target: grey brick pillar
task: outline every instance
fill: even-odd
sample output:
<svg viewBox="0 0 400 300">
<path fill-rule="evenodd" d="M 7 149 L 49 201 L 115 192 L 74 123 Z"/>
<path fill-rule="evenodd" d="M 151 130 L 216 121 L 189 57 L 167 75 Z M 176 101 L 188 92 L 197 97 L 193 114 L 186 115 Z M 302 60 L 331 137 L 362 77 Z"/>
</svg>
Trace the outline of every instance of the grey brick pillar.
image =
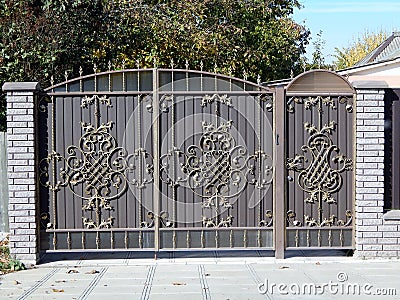
<svg viewBox="0 0 400 300">
<path fill-rule="evenodd" d="M 384 115 L 384 108 L 385 84 L 378 82 L 360 82 L 353 84 L 357 90 L 357 130 L 356 143 L 357 151 L 356 174 L 356 201 L 355 205 L 356 217 L 356 256 L 364 258 L 373 257 L 399 257 L 400 253 L 400 221 L 385 217 L 384 210 L 384 154 L 385 150 L 384 129 L 385 116 Z"/>
<path fill-rule="evenodd" d="M 39 84 L 35 82 L 23 82 L 19 83 L 5 83 L 3 86 L 3 91 L 7 92 L 7 136 L 8 168 L 9 202 L 8 212 L 9 216 L 10 242 L 10 251 L 13 256 L 26 264 L 35 264 L 38 259 L 38 209 L 37 189 L 36 180 L 36 172 L 35 127 L 35 104 L 36 92 L 39 88 Z"/>
</svg>

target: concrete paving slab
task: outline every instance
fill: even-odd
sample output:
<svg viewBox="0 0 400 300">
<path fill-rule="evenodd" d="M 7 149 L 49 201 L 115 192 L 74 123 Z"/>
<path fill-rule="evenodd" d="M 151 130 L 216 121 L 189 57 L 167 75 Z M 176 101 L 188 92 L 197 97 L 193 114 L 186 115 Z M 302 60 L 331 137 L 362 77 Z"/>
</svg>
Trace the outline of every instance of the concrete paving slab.
<svg viewBox="0 0 400 300">
<path fill-rule="evenodd" d="M 167 294 L 163 293 L 163 294 L 154 293 L 152 292 L 149 298 L 149 300 L 166 300 L 166 298 L 169 298 L 175 300 L 189 300 L 187 299 L 194 300 L 202 300 L 204 299 L 202 295 L 198 293 L 189 293 L 171 294 Z"/>
<path fill-rule="evenodd" d="M 397 296 L 367 296 L 371 299 L 400 299 L 400 261 L 368 261 L 334 257 L 329 260 L 312 259 L 308 257 L 306 262 L 302 259 L 276 260 L 269 257 L 251 258 L 202 258 L 197 260 L 193 258 L 183 258 L 156 260 L 146 258 L 137 260 L 121 255 L 120 260 L 107 261 L 83 259 L 64 262 L 51 261 L 34 269 L 6 275 L 0 277 L 0 299 L 107 299 L 164 299 L 230 299 L 300 299 L 365 299 L 366 295 L 355 296 L 342 294 L 338 295 L 327 293 L 320 295 L 282 295 L 276 292 L 272 295 L 263 295 L 258 292 L 258 284 L 267 279 L 272 280 L 276 283 L 295 284 L 321 284 L 328 280 L 336 281 L 338 272 L 345 272 L 348 277 L 346 282 L 361 284 L 372 281 L 374 288 L 396 288 Z M 20 281 L 17 285 L 13 284 L 14 279 Z M 68 273 L 71 269 L 78 272 Z"/>
</svg>

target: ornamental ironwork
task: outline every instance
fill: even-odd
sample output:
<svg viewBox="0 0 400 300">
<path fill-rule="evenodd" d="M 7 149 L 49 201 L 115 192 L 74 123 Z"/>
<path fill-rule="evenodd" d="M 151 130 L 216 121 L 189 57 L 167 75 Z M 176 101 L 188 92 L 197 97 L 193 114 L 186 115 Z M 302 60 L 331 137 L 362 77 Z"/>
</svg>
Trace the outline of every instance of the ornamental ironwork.
<svg viewBox="0 0 400 300">
<path fill-rule="evenodd" d="M 253 154 L 249 155 L 248 150 L 244 145 L 239 145 L 231 133 L 233 121 L 219 122 L 217 118 L 216 124 L 202 121 L 202 133 L 197 144 L 192 144 L 184 151 L 174 147 L 160 157 L 160 177 L 162 181 L 174 188 L 181 185 L 191 189 L 193 193 L 203 199 L 202 207 L 206 209 L 213 209 L 215 216 L 211 218 L 203 215 L 202 222 L 204 227 L 231 227 L 234 216 L 228 215 L 224 218 L 219 215 L 222 209 L 231 209 L 233 205 L 232 201 L 242 193 L 248 184 L 254 185 L 259 190 L 267 189 L 272 181 L 273 169 L 272 157 L 260 148 Z M 219 115 L 219 105 L 233 106 L 231 99 L 225 95 L 205 95 L 199 104 L 203 107 L 215 103 L 215 115 Z M 259 227 L 272 227 L 272 214 L 266 213 L 268 221 L 260 219 Z M 169 98 L 162 101 L 173 101 Z"/>
<path fill-rule="evenodd" d="M 81 98 L 81 108 L 87 108 L 94 104 L 95 125 L 84 122 L 80 123 L 84 134 L 80 137 L 78 144 L 68 146 L 66 150 L 66 157 L 56 152 L 50 153 L 40 164 L 40 178 L 43 185 L 54 191 L 58 191 L 62 187 L 68 188 L 77 197 L 85 201 L 81 209 L 86 212 L 94 211 L 96 217 L 95 221 L 88 217 L 82 217 L 83 225 L 88 229 L 112 228 L 115 218 L 111 215 L 105 219 L 101 219 L 105 211 L 113 211 L 112 200 L 117 199 L 125 192 L 129 184 L 141 188 L 152 182 L 153 165 L 151 156 L 142 148 L 136 149 L 133 154 L 128 154 L 125 148 L 118 146 L 116 139 L 110 132 L 114 122 L 100 123 L 100 104 L 111 106 L 111 102 L 109 98 L 96 96 Z M 53 174 L 54 178 L 61 179 L 51 182 L 49 173 L 51 164 L 61 164 L 58 174 Z M 133 174 L 138 171 L 142 174 L 138 180 Z"/>
<path fill-rule="evenodd" d="M 346 219 L 338 219 L 338 217 L 332 214 L 329 218 L 325 218 L 320 222 L 308 215 L 304 215 L 305 224 L 306 226 L 315 227 L 328 227 L 335 226 L 346 227 L 351 225 L 352 224 L 353 216 L 352 212 L 350 210 L 346 210 L 346 211 L 345 215 Z M 286 216 L 288 223 L 295 227 L 299 227 L 303 226 L 303 223 L 297 219 L 296 218 L 296 214 L 293 210 L 288 210 Z"/>
<path fill-rule="evenodd" d="M 336 204 L 337 200 L 332 196 L 342 188 L 343 180 L 341 173 L 352 170 L 353 166 L 353 161 L 341 153 L 339 147 L 335 145 L 331 137 L 336 129 L 337 124 L 334 120 L 328 124 L 322 125 L 323 106 L 336 110 L 336 101 L 330 97 L 319 97 L 298 98 L 294 97 L 288 101 L 289 112 L 295 111 L 291 103 L 304 104 L 306 111 L 316 107 L 318 114 L 318 129 L 314 124 L 307 122 L 304 123 L 304 129 L 309 135 L 307 143 L 300 148 L 304 154 L 296 154 L 294 158 L 287 158 L 287 169 L 298 172 L 297 183 L 300 188 L 309 195 L 304 202 L 311 204 L 318 203 L 318 220 L 307 215 L 304 216 L 305 224 L 309 226 L 332 226 L 335 222 L 337 216 L 323 217 L 322 203 L 332 204 Z M 301 222 L 293 219 L 296 215 L 291 211 L 288 212 L 288 222 L 295 226 L 302 226 Z M 349 99 L 345 97 L 340 97 L 336 99 L 339 103 L 348 103 Z M 347 112 L 352 113 L 352 108 L 347 104 L 346 107 Z M 346 224 L 347 222 L 341 221 L 340 224 Z"/>
</svg>

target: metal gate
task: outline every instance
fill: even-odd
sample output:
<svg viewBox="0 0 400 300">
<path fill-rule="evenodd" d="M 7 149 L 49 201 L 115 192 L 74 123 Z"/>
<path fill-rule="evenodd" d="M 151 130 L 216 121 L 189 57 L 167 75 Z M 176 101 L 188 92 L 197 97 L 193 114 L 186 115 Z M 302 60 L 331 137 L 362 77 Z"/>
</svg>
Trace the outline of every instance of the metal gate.
<svg viewBox="0 0 400 300">
<path fill-rule="evenodd" d="M 286 248 L 352 248 L 353 242 L 353 209 L 354 187 L 353 169 L 354 165 L 354 145 L 353 141 L 355 104 L 353 100 L 354 90 L 345 79 L 332 72 L 319 70 L 306 73 L 293 80 L 289 85 L 286 92 L 287 140 L 287 158 L 286 162 L 287 176 L 287 222 L 286 235 L 287 239 Z"/>
<path fill-rule="evenodd" d="M 341 248 L 352 247 L 351 229 L 353 189 L 351 167 L 353 162 L 341 152 L 352 153 L 352 135 L 344 136 L 352 131 L 351 114 L 353 108 L 351 91 L 335 93 L 325 91 L 317 95 L 300 93 L 294 89 L 296 80 L 288 86 L 287 93 L 281 88 L 270 88 L 233 77 L 185 69 L 161 69 L 156 68 L 104 72 L 69 80 L 46 89 L 38 102 L 40 206 L 41 212 L 41 247 L 43 251 L 121 250 L 206 249 L 269 249 L 282 253 L 286 247 L 319 247 Z"/>
<path fill-rule="evenodd" d="M 42 249 L 57 250 L 108 249 L 164 249 L 257 248 L 273 248 L 272 228 L 272 93 L 270 89 L 246 81 L 204 72 L 173 69 L 142 69 L 102 73 L 67 81 L 46 90 L 46 96 L 41 98 L 39 116 L 41 133 L 40 145 L 48 145 L 41 154 L 40 170 L 42 223 Z"/>
</svg>

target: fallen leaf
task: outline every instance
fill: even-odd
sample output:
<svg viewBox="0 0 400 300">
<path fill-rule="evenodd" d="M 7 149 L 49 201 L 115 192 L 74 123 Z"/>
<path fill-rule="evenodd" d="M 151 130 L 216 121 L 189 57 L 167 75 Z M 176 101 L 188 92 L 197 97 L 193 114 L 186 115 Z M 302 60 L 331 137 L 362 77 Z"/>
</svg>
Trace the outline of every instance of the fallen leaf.
<svg viewBox="0 0 400 300">
<path fill-rule="evenodd" d="M 16 280 L 14 280 L 13 283 L 15 285 L 21 284 L 22 283 Z"/>
<path fill-rule="evenodd" d="M 79 273 L 79 271 L 74 269 L 70 269 L 72 270 L 68 270 L 67 273 L 68 274 L 75 273 Z"/>
<path fill-rule="evenodd" d="M 320 262 L 316 262 L 316 265 L 321 265 L 321 263 Z"/>
<path fill-rule="evenodd" d="M 173 282 L 172 284 L 177 286 L 186 285 L 186 283 L 177 282 Z"/>
<path fill-rule="evenodd" d="M 56 293 L 61 293 L 65 291 L 62 289 L 57 289 L 53 288 L 52 291 Z"/>
<path fill-rule="evenodd" d="M 96 274 L 100 272 L 98 271 L 93 269 L 93 270 L 90 271 L 85 273 L 86 274 Z"/>
<path fill-rule="evenodd" d="M 279 269 L 288 269 L 290 267 L 286 266 L 280 266 Z"/>
</svg>

